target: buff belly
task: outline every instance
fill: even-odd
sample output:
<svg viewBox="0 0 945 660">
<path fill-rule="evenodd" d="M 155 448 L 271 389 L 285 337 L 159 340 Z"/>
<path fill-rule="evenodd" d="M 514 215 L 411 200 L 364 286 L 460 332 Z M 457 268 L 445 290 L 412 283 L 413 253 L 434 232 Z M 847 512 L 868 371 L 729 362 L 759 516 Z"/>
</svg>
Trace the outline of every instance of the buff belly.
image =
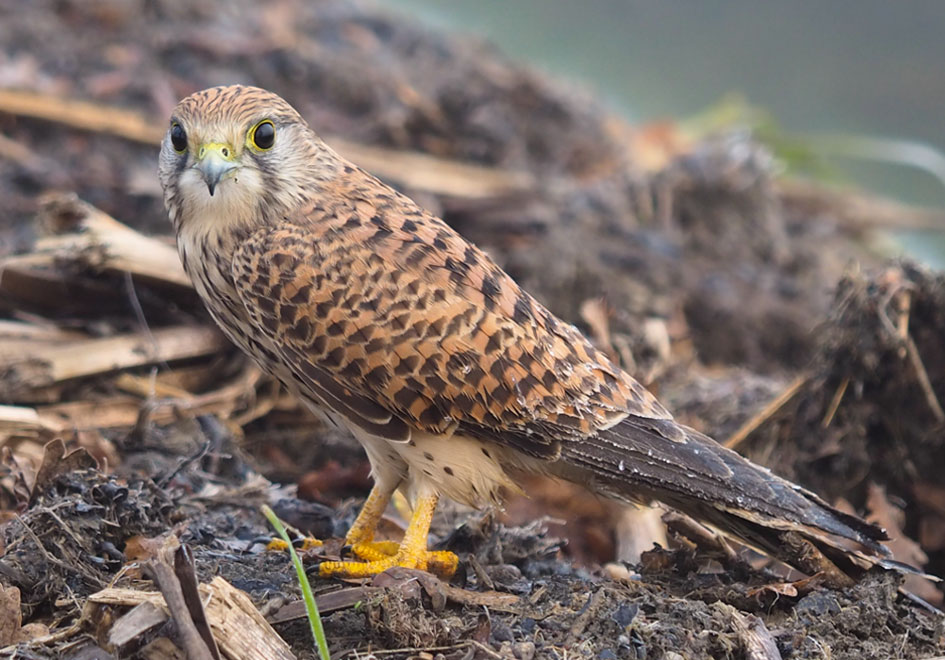
<svg viewBox="0 0 945 660">
<path fill-rule="evenodd" d="M 510 478 L 502 465 L 516 465 L 515 457 L 508 456 L 511 450 L 462 435 L 446 437 L 414 431 L 409 442 L 395 442 L 369 435 L 356 428 L 351 428 L 352 432 L 366 450 L 376 480 L 380 483 L 396 480 L 400 489 L 412 503 L 420 493 L 434 492 L 461 503 L 478 508 L 501 503 L 503 488 L 508 492 L 518 492 L 519 488 Z"/>
</svg>

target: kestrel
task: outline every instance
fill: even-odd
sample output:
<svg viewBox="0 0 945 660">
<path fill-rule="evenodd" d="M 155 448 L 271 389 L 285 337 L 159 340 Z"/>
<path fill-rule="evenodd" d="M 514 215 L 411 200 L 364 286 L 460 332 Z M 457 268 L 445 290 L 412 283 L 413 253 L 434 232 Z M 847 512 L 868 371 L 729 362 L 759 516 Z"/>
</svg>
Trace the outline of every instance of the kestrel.
<svg viewBox="0 0 945 660">
<path fill-rule="evenodd" d="M 677 423 L 656 398 L 580 334 L 523 291 L 486 254 L 408 198 L 333 152 L 283 98 L 258 88 L 231 85 L 199 91 L 180 102 L 173 113 L 160 155 L 160 179 L 182 262 L 209 311 L 226 335 L 315 412 L 348 429 L 365 448 L 376 484 L 346 538 L 359 561 L 322 563 L 321 575 L 368 576 L 399 564 L 450 575 L 459 561 L 453 553 L 427 551 L 427 536 L 434 509 L 441 494 L 475 507 L 498 502 L 503 489 L 516 490 L 516 474 L 538 472 L 580 483 L 599 493 L 635 504 L 661 501 L 777 557 L 799 564 L 796 539 L 830 557 L 870 563 L 887 554 L 884 530 L 835 509 L 809 491 L 776 476 L 694 430 Z M 374 530 L 394 491 L 402 490 L 414 509 L 402 543 L 374 542 Z"/>
</svg>

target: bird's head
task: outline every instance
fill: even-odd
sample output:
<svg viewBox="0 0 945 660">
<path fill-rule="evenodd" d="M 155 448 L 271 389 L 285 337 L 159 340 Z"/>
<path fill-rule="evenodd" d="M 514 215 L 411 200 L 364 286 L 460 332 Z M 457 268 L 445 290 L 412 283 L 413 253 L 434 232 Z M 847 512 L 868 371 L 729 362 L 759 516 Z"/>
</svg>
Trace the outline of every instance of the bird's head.
<svg viewBox="0 0 945 660">
<path fill-rule="evenodd" d="M 259 88 L 235 85 L 208 89 L 195 93 L 181 101 L 174 110 L 161 148 L 159 174 L 171 220 L 179 230 L 186 224 L 204 225 L 203 230 L 222 229 L 222 225 L 242 224 L 284 214 L 288 209 L 298 208 L 322 181 L 332 176 L 337 158 L 317 137 L 297 112 L 281 97 Z"/>
</svg>

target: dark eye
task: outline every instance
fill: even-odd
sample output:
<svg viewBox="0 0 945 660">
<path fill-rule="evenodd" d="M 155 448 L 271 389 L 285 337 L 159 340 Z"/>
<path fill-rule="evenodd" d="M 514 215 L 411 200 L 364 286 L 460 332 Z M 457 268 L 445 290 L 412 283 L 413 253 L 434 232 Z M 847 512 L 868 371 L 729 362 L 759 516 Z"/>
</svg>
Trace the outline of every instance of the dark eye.
<svg viewBox="0 0 945 660">
<path fill-rule="evenodd" d="M 173 148 L 179 153 L 183 153 L 187 148 L 187 134 L 179 123 L 176 122 L 172 124 L 170 131 L 170 138 Z"/>
<path fill-rule="evenodd" d="M 264 120 L 256 125 L 252 131 L 251 136 L 251 140 L 254 146 L 260 150 L 267 150 L 273 147 L 275 138 L 275 127 L 271 120 Z"/>
</svg>

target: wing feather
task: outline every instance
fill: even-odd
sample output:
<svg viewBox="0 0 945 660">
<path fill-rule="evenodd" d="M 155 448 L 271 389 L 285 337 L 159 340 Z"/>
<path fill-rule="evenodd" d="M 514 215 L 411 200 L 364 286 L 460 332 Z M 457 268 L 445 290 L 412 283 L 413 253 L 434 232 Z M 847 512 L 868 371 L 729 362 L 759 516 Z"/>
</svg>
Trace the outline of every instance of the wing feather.
<svg viewBox="0 0 945 660">
<path fill-rule="evenodd" d="M 487 256 L 438 220 L 399 195 L 371 195 L 369 191 L 350 190 L 325 197 L 339 201 L 330 209 L 314 206 L 298 216 L 251 235 L 235 253 L 232 268 L 235 286 L 251 320 L 308 395 L 370 432 L 395 440 L 409 439 L 409 427 L 445 434 L 457 431 L 511 445 L 534 456 L 557 457 L 561 439 L 580 437 L 612 425 L 630 413 L 643 418 L 668 419 L 669 415 L 651 395 L 595 348 L 573 327 L 562 322 L 521 289 Z"/>
</svg>

